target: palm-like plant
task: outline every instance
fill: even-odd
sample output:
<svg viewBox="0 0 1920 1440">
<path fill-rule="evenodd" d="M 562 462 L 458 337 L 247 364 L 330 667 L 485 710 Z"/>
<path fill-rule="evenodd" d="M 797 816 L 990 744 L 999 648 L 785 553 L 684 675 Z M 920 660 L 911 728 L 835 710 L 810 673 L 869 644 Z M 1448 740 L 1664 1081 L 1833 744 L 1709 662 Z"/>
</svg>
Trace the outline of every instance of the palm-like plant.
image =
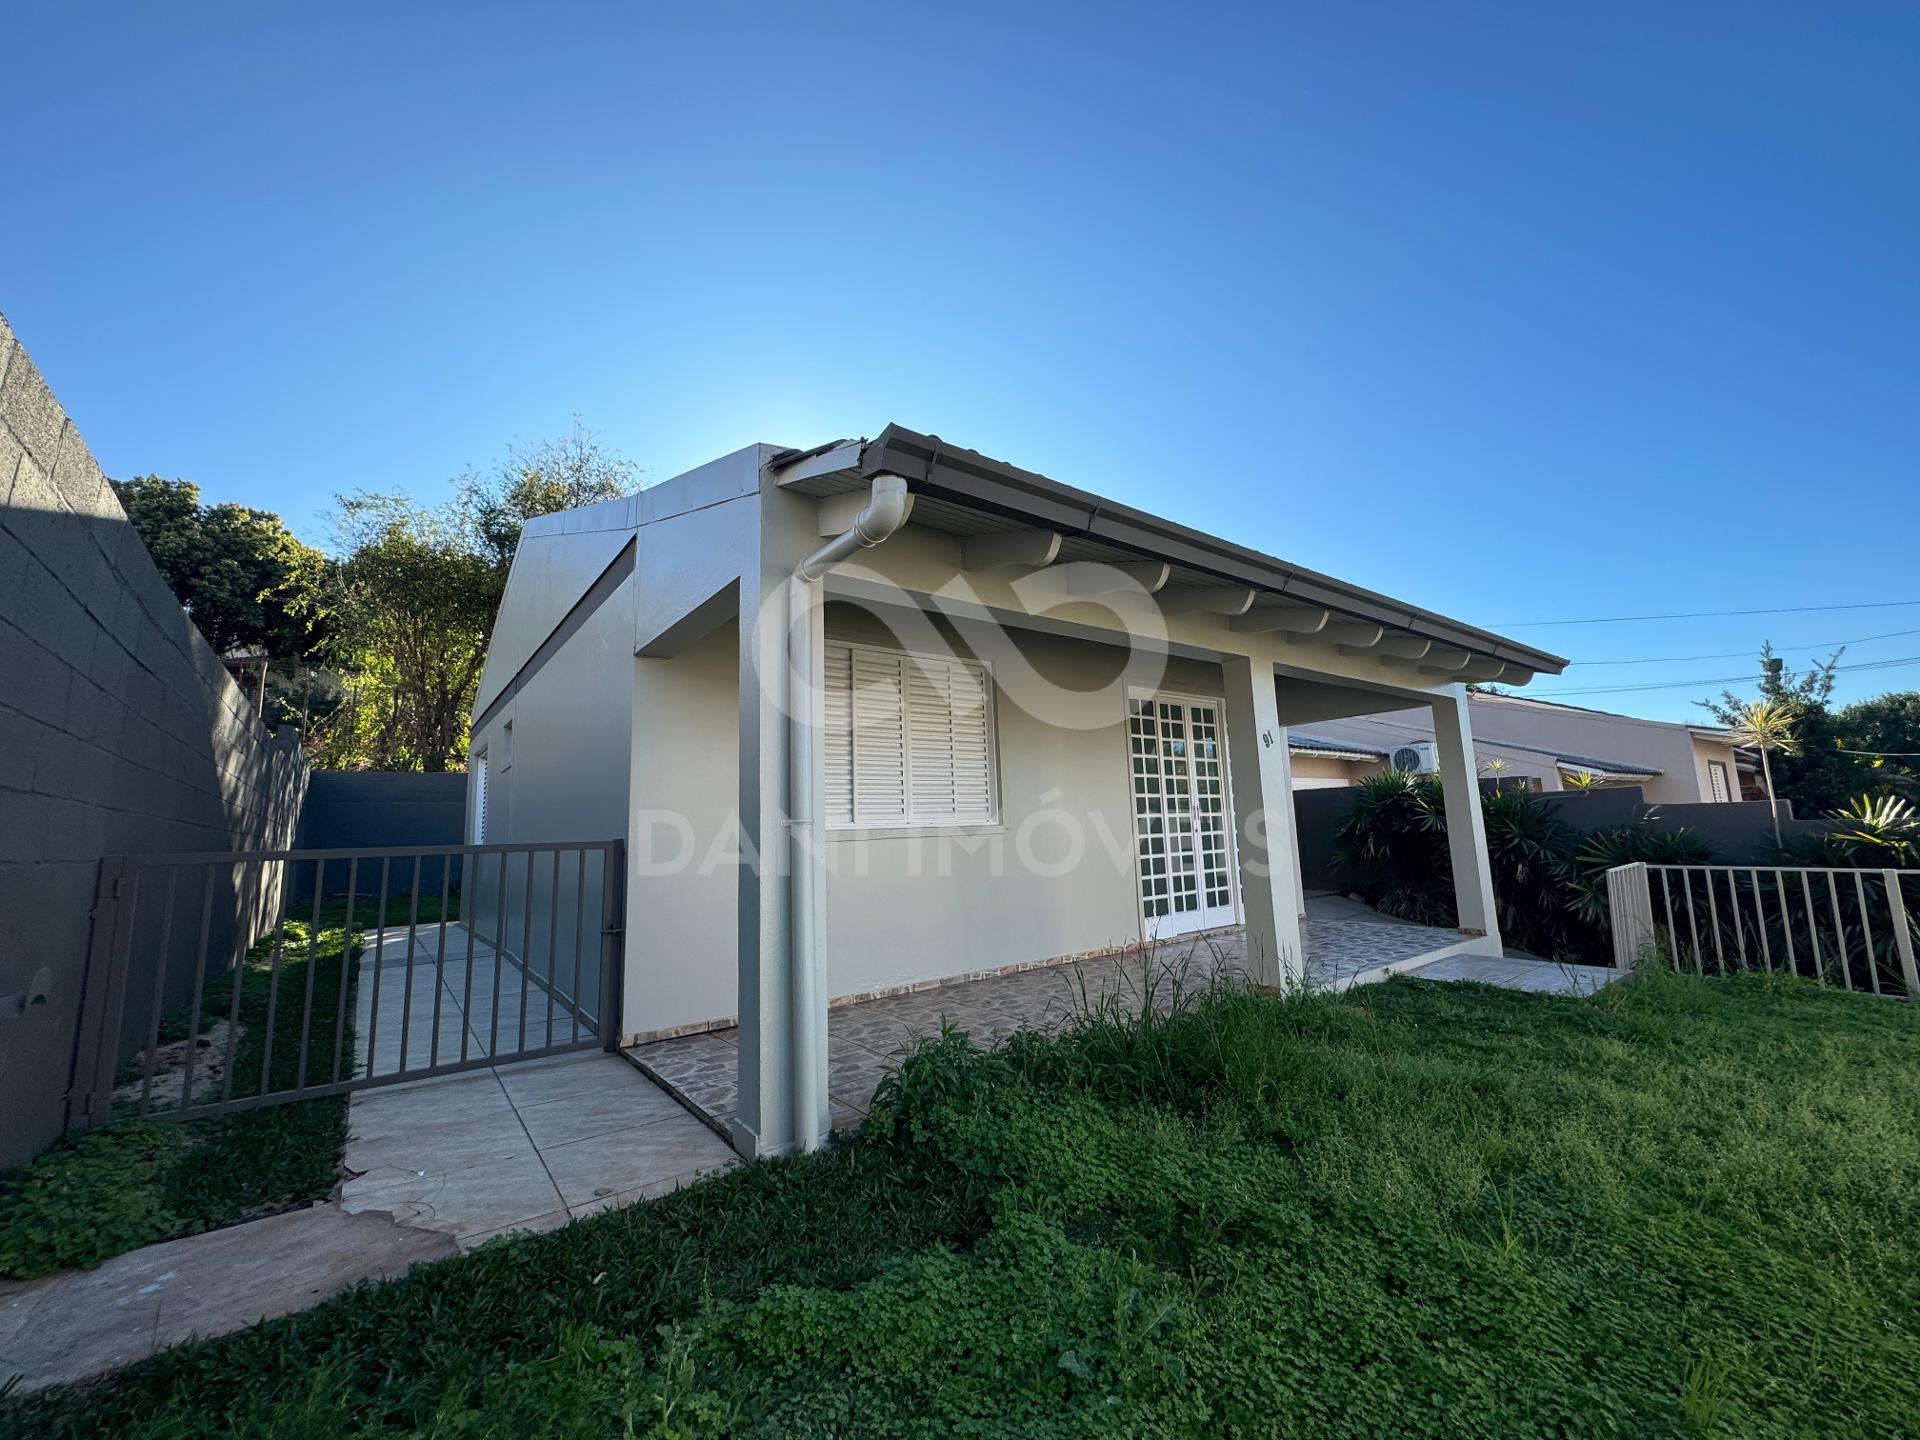
<svg viewBox="0 0 1920 1440">
<path fill-rule="evenodd" d="M 1910 865 L 1920 849 L 1920 811 L 1907 801 L 1891 796 L 1874 797 L 1864 794 L 1855 798 L 1844 808 L 1829 812 L 1828 818 L 1835 823 L 1833 838 L 1849 846 L 1884 855 L 1902 866 Z"/>
<path fill-rule="evenodd" d="M 1770 765 L 1770 754 L 1775 751 L 1789 755 L 1798 754 L 1797 715 L 1791 705 L 1778 701 L 1754 701 L 1745 703 L 1732 713 L 1732 722 L 1728 727 L 1738 746 L 1759 750 L 1777 847 L 1782 843 L 1778 811 Z"/>
<path fill-rule="evenodd" d="M 1562 773 L 1562 784 L 1568 790 L 1578 792 L 1587 792 L 1600 788 L 1602 784 L 1601 779 L 1591 771 L 1580 770 Z"/>
</svg>

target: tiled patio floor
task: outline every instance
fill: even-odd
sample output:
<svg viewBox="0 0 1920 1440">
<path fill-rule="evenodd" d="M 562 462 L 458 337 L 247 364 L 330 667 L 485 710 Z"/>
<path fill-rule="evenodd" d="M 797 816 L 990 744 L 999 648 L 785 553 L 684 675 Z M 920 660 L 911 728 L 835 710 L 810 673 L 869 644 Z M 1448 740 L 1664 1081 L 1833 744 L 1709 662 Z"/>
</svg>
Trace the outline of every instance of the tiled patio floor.
<svg viewBox="0 0 1920 1440">
<path fill-rule="evenodd" d="M 835 1127 L 858 1125 L 878 1082 L 912 1040 L 936 1031 L 944 1017 L 984 1044 L 1000 1041 L 1021 1028 L 1059 1028 L 1086 1003 L 1109 997 L 1136 1006 L 1150 983 L 1160 1008 L 1169 1003 L 1173 985 L 1202 986 L 1218 972 L 1245 975 L 1245 934 L 1237 931 L 1210 938 L 1167 942 L 1151 951 L 999 976 L 837 1007 L 829 1015 L 829 1094 Z M 1315 989 L 1339 990 L 1420 965 L 1422 958 L 1462 943 L 1459 934 L 1377 918 L 1360 919 L 1315 917 L 1310 906 L 1306 930 L 1308 984 Z M 627 1054 L 723 1129 L 736 1113 L 736 1030 L 724 1029 L 631 1047 Z"/>
</svg>

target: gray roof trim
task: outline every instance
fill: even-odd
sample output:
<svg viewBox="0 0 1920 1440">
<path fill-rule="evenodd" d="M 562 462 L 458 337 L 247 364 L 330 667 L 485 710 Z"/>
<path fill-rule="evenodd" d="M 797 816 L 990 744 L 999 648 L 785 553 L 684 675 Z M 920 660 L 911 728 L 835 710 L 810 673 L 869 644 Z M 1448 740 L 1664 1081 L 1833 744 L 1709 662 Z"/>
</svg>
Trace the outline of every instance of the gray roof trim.
<svg viewBox="0 0 1920 1440">
<path fill-rule="evenodd" d="M 1568 662 L 1560 657 L 1075 488 L 891 423 L 861 449 L 860 468 L 863 475 L 898 474 L 920 488 L 1068 533 L 1089 536 L 1147 556 L 1169 560 L 1289 598 L 1309 602 L 1538 671 L 1559 674 Z"/>
<path fill-rule="evenodd" d="M 1289 731 L 1288 740 L 1289 750 L 1294 753 L 1339 759 L 1384 760 L 1391 751 L 1365 746 L 1342 743 Z"/>
<path fill-rule="evenodd" d="M 1626 775 L 1656 777 L 1665 772 L 1657 768 L 1637 763 L 1568 754 L 1555 748 L 1536 746 L 1476 735 L 1476 743 L 1485 745 L 1488 749 L 1518 751 L 1550 757 L 1559 765 L 1580 769 L 1588 769 Z"/>
</svg>

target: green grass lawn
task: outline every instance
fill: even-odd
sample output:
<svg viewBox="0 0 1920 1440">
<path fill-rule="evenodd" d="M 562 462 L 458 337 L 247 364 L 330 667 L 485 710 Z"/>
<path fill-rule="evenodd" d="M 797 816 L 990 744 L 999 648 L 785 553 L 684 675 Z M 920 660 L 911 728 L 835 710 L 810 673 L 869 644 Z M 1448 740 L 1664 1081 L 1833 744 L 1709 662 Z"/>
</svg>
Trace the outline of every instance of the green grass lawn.
<svg viewBox="0 0 1920 1440">
<path fill-rule="evenodd" d="M 1899 1436 L 1920 1433 L 1920 1026 L 1912 1007 L 1756 977 L 1716 982 L 1656 975 L 1585 1002 L 1400 980 L 1335 998 L 1202 997 L 1163 1023 L 1096 1015 L 1058 1042 L 1027 1039 L 985 1055 L 955 1035 L 924 1047 L 882 1093 L 867 1134 L 820 1156 L 748 1167 L 665 1199 L 434 1265 L 228 1340 L 174 1350 L 95 1388 L 0 1405 L 0 1433 L 42 1436 L 1149 1436 Z"/>
<path fill-rule="evenodd" d="M 89 1266 L 149 1243 L 217 1228 L 323 1198 L 336 1183 L 346 1137 L 347 1098 L 337 1095 L 177 1124 L 137 1119 L 126 1101 L 116 1104 L 113 1122 L 69 1138 L 28 1164 L 0 1174 L 0 1279 L 26 1279 L 68 1266 Z M 322 905 L 312 948 L 314 977 L 311 1074 L 331 1074 L 330 1047 L 344 1000 L 343 1054 L 350 1066 L 354 1034 L 352 966 L 343 993 L 341 951 L 348 938 L 344 900 Z M 267 1091 L 296 1084 L 312 915 L 286 921 Z M 270 934 L 253 947 L 240 974 L 240 1027 L 232 1068 L 234 1097 L 261 1093 L 274 939 Z M 230 1015 L 234 975 L 208 982 L 200 1014 L 203 1034 Z M 362 949 L 359 932 L 380 923 L 378 901 L 362 899 L 355 907 L 354 956 Z M 193 1021 L 189 1011 L 163 1016 L 162 1043 L 184 1038 Z M 388 921 L 406 923 L 406 901 L 388 900 Z M 423 919 L 438 919 L 439 897 L 422 897 Z M 129 1062 L 119 1079 L 138 1080 L 140 1066 Z"/>
</svg>

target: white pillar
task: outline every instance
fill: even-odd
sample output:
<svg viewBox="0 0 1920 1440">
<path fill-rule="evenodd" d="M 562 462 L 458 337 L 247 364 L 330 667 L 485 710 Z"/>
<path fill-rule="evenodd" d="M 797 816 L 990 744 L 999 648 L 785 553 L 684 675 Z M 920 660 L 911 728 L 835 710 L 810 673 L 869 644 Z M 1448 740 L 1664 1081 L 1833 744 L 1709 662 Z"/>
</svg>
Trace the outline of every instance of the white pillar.
<svg viewBox="0 0 1920 1440">
<path fill-rule="evenodd" d="M 1433 700 L 1437 760 L 1444 793 L 1449 846 L 1461 934 L 1472 938 L 1484 938 L 1474 951 L 1497 956 L 1502 952 L 1483 817 L 1467 694 L 1463 686 L 1455 685 Z"/>
<path fill-rule="evenodd" d="M 1274 672 L 1269 661 L 1231 655 L 1221 662 L 1225 684 L 1228 756 L 1246 928 L 1248 973 L 1256 985 L 1302 984 L 1306 973 L 1297 868 L 1291 841 L 1293 831 L 1290 762 L 1285 729 L 1279 724 Z"/>
<path fill-rule="evenodd" d="M 818 793 L 825 775 L 824 654 L 824 598 L 820 585 L 795 576 L 787 581 L 790 632 L 787 670 L 788 754 L 790 834 L 789 923 L 792 940 L 794 1137 L 798 1148 L 809 1151 L 823 1147 L 831 1133 L 825 924 L 827 886 L 824 810 Z"/>
<path fill-rule="evenodd" d="M 790 965 L 788 880 L 785 873 L 788 723 L 777 700 L 787 667 L 787 595 L 784 576 L 750 573 L 740 578 L 738 810 L 739 817 L 737 1107 L 732 1129 L 735 1148 L 746 1157 L 782 1154 L 794 1148 L 793 1061 L 796 1017 Z"/>
<path fill-rule="evenodd" d="M 1294 893 L 1299 917 L 1305 922 L 1305 899 L 1303 857 L 1298 835 L 1297 810 L 1294 801 L 1294 786 L 1291 768 L 1290 733 L 1283 726 L 1279 732 L 1279 745 L 1285 769 L 1286 802 L 1284 808 L 1287 830 L 1287 843 L 1293 862 Z"/>
</svg>

